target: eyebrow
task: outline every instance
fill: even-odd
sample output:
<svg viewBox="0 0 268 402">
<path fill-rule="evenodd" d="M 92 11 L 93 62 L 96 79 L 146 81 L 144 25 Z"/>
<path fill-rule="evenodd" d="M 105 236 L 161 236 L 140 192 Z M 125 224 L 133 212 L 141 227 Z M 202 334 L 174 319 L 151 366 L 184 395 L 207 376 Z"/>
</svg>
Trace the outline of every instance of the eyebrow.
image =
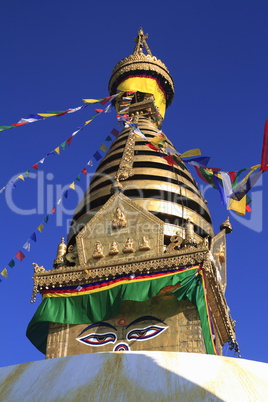
<svg viewBox="0 0 268 402">
<path fill-rule="evenodd" d="M 82 335 L 83 333 L 89 329 L 101 326 L 104 327 L 109 327 L 117 331 L 116 326 L 115 328 L 112 324 L 105 322 L 99 322 L 91 324 L 84 329 L 78 336 Z"/>
<path fill-rule="evenodd" d="M 130 326 L 139 322 L 141 322 L 147 320 L 153 320 L 161 323 L 165 325 L 167 325 L 164 321 L 160 320 L 160 319 L 153 316 L 144 316 L 139 318 L 138 318 L 130 323 L 130 324 L 127 325 L 126 329 L 130 327 Z"/>
</svg>

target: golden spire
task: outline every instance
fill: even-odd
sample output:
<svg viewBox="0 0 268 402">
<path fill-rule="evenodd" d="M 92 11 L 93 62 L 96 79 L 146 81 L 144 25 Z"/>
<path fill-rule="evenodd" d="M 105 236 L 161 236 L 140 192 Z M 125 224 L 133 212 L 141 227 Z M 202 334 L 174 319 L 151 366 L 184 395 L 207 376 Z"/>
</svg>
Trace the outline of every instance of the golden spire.
<svg viewBox="0 0 268 402">
<path fill-rule="evenodd" d="M 166 108 L 170 105 L 174 97 L 174 83 L 169 71 L 164 63 L 153 55 L 146 41 L 148 34 L 144 34 L 142 28 L 140 28 L 137 36 L 134 40 L 136 44 L 133 52 L 130 56 L 126 57 L 117 63 L 113 71 L 108 85 L 110 94 L 115 94 L 119 85 L 130 77 L 140 77 L 144 72 L 159 83 L 161 89 L 165 94 Z M 147 54 L 142 51 L 145 47 Z"/>
<path fill-rule="evenodd" d="M 152 53 L 146 41 L 147 37 L 148 39 L 148 34 L 145 34 L 145 36 L 141 27 L 138 32 L 138 37 L 133 40 L 136 42 L 136 45 L 134 49 L 133 54 L 139 54 L 143 53 L 143 48 L 144 46 L 146 50 L 149 55 L 152 56 Z"/>
</svg>

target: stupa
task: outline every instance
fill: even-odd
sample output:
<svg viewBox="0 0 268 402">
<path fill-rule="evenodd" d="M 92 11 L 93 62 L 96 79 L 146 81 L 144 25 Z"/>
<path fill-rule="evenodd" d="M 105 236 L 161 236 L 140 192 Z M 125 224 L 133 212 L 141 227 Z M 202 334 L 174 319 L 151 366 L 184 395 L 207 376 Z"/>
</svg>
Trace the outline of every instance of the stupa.
<svg viewBox="0 0 268 402">
<path fill-rule="evenodd" d="M 153 55 L 146 41 L 147 37 L 140 28 L 133 53 L 119 62 L 115 67 L 110 78 L 109 89 L 116 111 L 118 120 L 123 121 L 123 127 L 104 158 L 100 163 L 83 198 L 74 214 L 67 242 L 62 238 L 52 269 L 47 270 L 35 264 L 33 298 L 40 291 L 43 300 L 28 327 L 27 335 L 33 344 L 49 358 L 89 353 L 114 351 L 153 351 L 222 354 L 222 347 L 227 341 L 238 352 L 233 321 L 230 316 L 225 296 L 226 280 L 226 234 L 232 230 L 228 220 L 222 225 L 219 233 L 214 234 L 209 209 L 195 181 L 182 160 L 170 157 L 179 154 L 161 128 L 167 107 L 171 104 L 174 96 L 174 83 L 171 75 L 164 63 Z"/>
</svg>

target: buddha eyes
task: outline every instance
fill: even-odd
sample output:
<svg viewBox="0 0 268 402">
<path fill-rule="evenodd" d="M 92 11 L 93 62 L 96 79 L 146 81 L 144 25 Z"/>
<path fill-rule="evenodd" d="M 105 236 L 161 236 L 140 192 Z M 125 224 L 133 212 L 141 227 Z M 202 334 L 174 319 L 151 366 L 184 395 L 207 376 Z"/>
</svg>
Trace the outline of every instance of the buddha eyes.
<svg viewBox="0 0 268 402">
<path fill-rule="evenodd" d="M 136 329 L 129 331 L 126 337 L 126 339 L 130 341 L 131 340 L 143 341 L 154 337 L 158 335 L 166 329 L 168 328 L 166 327 L 162 327 L 154 325 L 141 329 Z"/>
<path fill-rule="evenodd" d="M 114 343 L 117 339 L 116 335 L 113 333 L 108 333 L 100 334 L 96 333 L 92 333 L 85 336 L 78 338 L 76 338 L 78 341 L 91 346 L 102 346 L 109 343 Z"/>
</svg>

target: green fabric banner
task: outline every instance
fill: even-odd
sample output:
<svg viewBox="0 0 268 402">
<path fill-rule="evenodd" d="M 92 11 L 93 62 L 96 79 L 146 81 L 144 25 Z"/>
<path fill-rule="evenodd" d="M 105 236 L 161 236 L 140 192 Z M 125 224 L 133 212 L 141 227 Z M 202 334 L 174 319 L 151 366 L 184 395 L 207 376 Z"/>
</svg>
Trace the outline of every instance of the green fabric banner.
<svg viewBox="0 0 268 402">
<path fill-rule="evenodd" d="M 197 308 L 201 323 L 206 350 L 208 354 L 216 354 L 212 338 L 207 310 L 202 278 L 203 273 L 198 273 L 198 268 L 186 270 L 172 275 L 162 276 L 158 278 L 130 282 L 118 285 L 98 292 L 76 296 L 62 297 L 46 297 L 40 305 L 28 326 L 26 335 L 36 348 L 45 354 L 47 339 L 49 322 L 75 324 L 84 324 L 96 322 L 111 318 L 120 311 L 120 303 L 127 300 L 136 301 L 145 301 L 157 295 L 164 287 L 179 284 L 180 282 L 181 286 L 173 292 L 178 301 L 187 299 L 193 303 Z"/>
</svg>

